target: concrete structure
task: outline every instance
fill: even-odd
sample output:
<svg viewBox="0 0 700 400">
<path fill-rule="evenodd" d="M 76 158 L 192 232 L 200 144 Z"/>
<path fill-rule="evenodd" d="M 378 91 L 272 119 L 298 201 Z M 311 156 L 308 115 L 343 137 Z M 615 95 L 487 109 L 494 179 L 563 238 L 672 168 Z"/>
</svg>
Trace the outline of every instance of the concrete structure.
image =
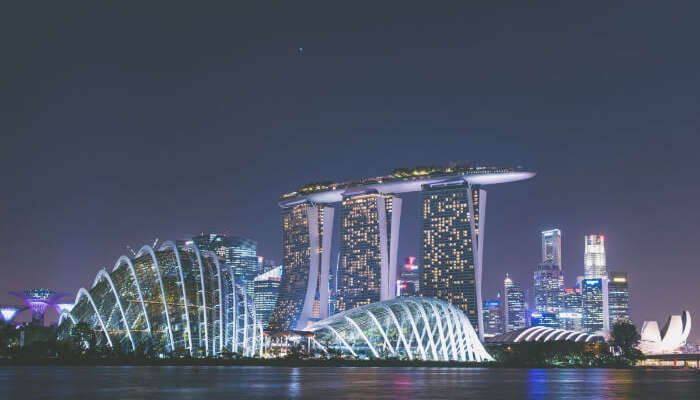
<svg viewBox="0 0 700 400">
<path fill-rule="evenodd" d="M 608 338 L 605 334 L 601 333 L 592 334 L 578 331 L 572 331 L 542 326 L 523 328 L 487 339 L 487 344 L 507 344 L 533 342 L 557 342 L 564 341 L 585 343 L 596 342 L 603 342 Z"/>
<path fill-rule="evenodd" d="M 562 239 L 561 230 L 557 229 L 541 231 L 542 255 L 542 263 L 545 263 L 556 266 L 560 271 L 562 268 Z"/>
<path fill-rule="evenodd" d="M 563 307 L 559 314 L 560 328 L 573 331 L 582 331 L 583 314 L 581 288 L 568 288 L 564 290 L 563 301 Z"/>
<path fill-rule="evenodd" d="M 478 332 L 482 333 L 481 302 L 481 277 L 483 265 L 485 185 L 518 181 L 534 177 L 534 172 L 517 169 L 465 166 L 449 167 L 420 167 L 409 170 L 397 169 L 390 175 L 342 183 L 324 182 L 309 184 L 296 191 L 281 196 L 283 240 L 283 262 L 284 270 L 278 302 L 271 318 L 270 327 L 279 330 L 301 330 L 311 321 L 313 309 L 319 309 L 318 316 L 321 320 L 328 316 L 331 240 L 333 229 L 334 204 L 341 203 L 342 222 L 341 255 L 347 257 L 340 262 L 337 274 L 336 303 L 344 309 L 376 299 L 378 286 L 380 300 L 392 299 L 396 295 L 395 286 L 397 275 L 396 264 L 401 216 L 399 195 L 403 193 L 438 190 L 451 187 L 466 195 L 454 204 L 459 206 L 459 224 L 448 236 L 460 235 L 448 254 L 434 262 L 430 238 L 439 225 L 423 226 L 424 252 L 431 261 L 428 274 L 423 270 L 423 278 L 429 279 L 434 270 L 447 274 L 452 269 L 459 272 L 453 282 L 440 281 L 427 290 L 436 294 L 422 294 L 452 301 L 466 312 Z M 370 283 L 373 295 L 369 296 L 362 284 Z M 367 265 L 362 265 L 362 250 L 368 253 Z M 366 234 L 372 237 L 364 244 L 359 241 Z M 449 200 L 439 193 L 437 202 Z M 368 215 L 361 215 L 360 210 L 366 210 Z M 391 213 L 387 206 L 391 201 Z M 425 286 L 421 281 L 421 292 Z"/>
<path fill-rule="evenodd" d="M 461 310 L 444 301 L 422 297 L 400 297 L 395 299 L 374 303 L 349 310 L 312 324 L 308 330 L 314 333 L 313 346 L 323 351 L 333 348 L 345 354 L 363 358 L 376 358 L 393 357 L 414 360 L 455 361 L 493 361 L 492 357 L 487 353 L 467 318 Z"/>
<path fill-rule="evenodd" d="M 538 265 L 533 275 L 534 279 L 535 311 L 542 313 L 558 313 L 563 306 L 564 284 L 564 280 L 561 269 L 551 262 L 545 262 Z"/>
<path fill-rule="evenodd" d="M 73 309 L 62 311 L 57 334 L 59 338 L 68 337 L 74 324 L 84 322 L 100 333 L 97 345 L 134 351 L 141 347 L 153 346 L 157 351 L 165 353 L 183 353 L 195 356 L 208 356 L 220 354 L 225 350 L 249 356 L 262 353 L 262 327 L 257 320 L 253 300 L 228 268 L 222 267 L 216 254 L 211 251 L 201 251 L 195 243 L 177 246 L 174 242 L 164 242 L 157 249 L 144 245 L 134 258 L 124 256 L 119 258 L 110 272 L 105 269 L 98 272 L 92 286 L 78 290 Z"/>
<path fill-rule="evenodd" d="M 660 331 L 657 321 L 645 321 L 642 327 L 639 348 L 644 354 L 666 354 L 680 352 L 680 348 L 685 345 L 691 329 L 691 319 L 689 311 L 683 311 L 681 315 L 671 315 L 664 326 Z"/>
<path fill-rule="evenodd" d="M 503 307 L 501 303 L 500 294 L 499 294 L 498 298 L 484 301 L 483 308 L 484 330 L 485 337 L 498 335 L 504 333 Z"/>
</svg>

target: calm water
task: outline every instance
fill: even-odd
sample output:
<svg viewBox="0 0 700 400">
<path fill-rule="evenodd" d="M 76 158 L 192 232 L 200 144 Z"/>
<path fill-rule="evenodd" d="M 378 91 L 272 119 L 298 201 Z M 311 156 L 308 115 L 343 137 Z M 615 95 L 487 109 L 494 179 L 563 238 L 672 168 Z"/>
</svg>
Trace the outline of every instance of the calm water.
<svg viewBox="0 0 700 400">
<path fill-rule="evenodd" d="M 319 368 L 231 367 L 0 367 L 0 398 L 17 399 L 61 398 L 68 399 L 184 399 L 303 398 L 315 399 L 346 398 L 417 399 L 421 398 L 526 399 L 700 399 L 700 372 L 684 370 L 561 370 L 422 368 Z"/>
</svg>

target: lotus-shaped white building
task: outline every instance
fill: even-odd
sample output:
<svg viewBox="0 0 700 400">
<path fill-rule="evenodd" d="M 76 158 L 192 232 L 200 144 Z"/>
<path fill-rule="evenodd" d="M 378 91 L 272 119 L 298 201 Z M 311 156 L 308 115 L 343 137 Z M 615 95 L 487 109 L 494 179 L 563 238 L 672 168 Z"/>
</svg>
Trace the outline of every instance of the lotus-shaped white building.
<svg viewBox="0 0 700 400">
<path fill-rule="evenodd" d="M 665 354 L 678 352 L 680 347 L 685 344 L 690 332 L 691 326 L 691 319 L 689 311 L 685 310 L 681 315 L 674 315 L 670 316 L 667 322 L 660 331 L 657 321 L 645 321 L 642 327 L 639 348 L 644 354 Z"/>
</svg>

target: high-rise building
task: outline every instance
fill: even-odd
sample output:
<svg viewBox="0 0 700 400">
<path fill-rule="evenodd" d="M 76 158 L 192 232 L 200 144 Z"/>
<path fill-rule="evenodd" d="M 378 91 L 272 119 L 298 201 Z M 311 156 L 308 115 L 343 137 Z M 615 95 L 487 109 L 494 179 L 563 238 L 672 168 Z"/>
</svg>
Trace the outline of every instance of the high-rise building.
<svg viewBox="0 0 700 400">
<path fill-rule="evenodd" d="M 335 311 L 340 312 L 371 303 L 394 298 L 396 293 L 396 259 L 398 252 L 398 219 L 392 224 L 394 212 L 400 215 L 401 199 L 391 195 L 381 194 L 374 190 L 345 193 L 340 209 L 341 223 L 341 237 L 340 262 L 338 273 L 338 286 L 336 294 Z"/>
<path fill-rule="evenodd" d="M 270 323 L 272 329 L 303 329 L 316 311 L 321 318 L 329 313 L 328 286 L 333 218 L 328 216 L 334 209 L 331 205 L 340 203 L 341 223 L 341 250 L 333 278 L 334 286 L 333 303 L 339 306 L 336 312 L 372 301 L 389 299 L 396 296 L 398 236 L 401 217 L 399 194 L 423 191 L 424 207 L 421 235 L 423 240 L 419 261 L 430 260 L 430 270 L 420 272 L 420 292 L 429 283 L 425 296 L 435 296 L 451 302 L 464 310 L 481 337 L 483 333 L 481 286 L 483 236 L 485 209 L 486 192 L 478 189 L 483 186 L 525 180 L 536 174 L 521 168 L 516 169 L 455 164 L 448 167 L 419 167 L 408 169 L 400 168 L 387 175 L 344 182 L 314 182 L 281 196 L 279 204 L 282 208 L 284 269 L 278 301 Z"/>
<path fill-rule="evenodd" d="M 282 204 L 283 252 L 283 274 L 276 306 L 270 318 L 269 327 L 274 330 L 303 330 L 311 319 L 315 303 L 317 303 L 319 318 L 327 318 L 328 312 L 330 256 L 334 208 L 317 205 L 306 200 L 296 200 Z"/>
<path fill-rule="evenodd" d="M 505 320 L 505 332 L 508 332 L 522 328 L 527 327 L 528 323 L 527 316 L 526 296 L 524 291 L 506 274 L 504 282 L 504 294 L 505 304 L 504 314 Z"/>
<path fill-rule="evenodd" d="M 561 269 L 551 262 L 545 262 L 538 265 L 534 273 L 535 310 L 540 313 L 558 313 L 562 307 L 564 288 L 564 281 Z"/>
<path fill-rule="evenodd" d="M 610 272 L 608 287 L 610 326 L 619 321 L 631 323 L 629 312 L 629 296 L 628 277 L 626 273 L 622 272 Z"/>
<path fill-rule="evenodd" d="M 270 317 L 274 309 L 278 295 L 283 270 L 282 266 L 278 266 L 267 271 L 257 276 L 254 280 L 254 302 L 257 319 L 263 327 L 267 326 Z"/>
<path fill-rule="evenodd" d="M 594 235 L 585 235 L 584 264 L 584 274 L 586 279 L 595 279 L 607 277 L 606 257 L 605 250 L 605 239 L 603 235 Z"/>
<path fill-rule="evenodd" d="M 483 326 L 481 292 L 481 276 L 483 236 L 478 234 L 483 223 L 478 217 L 485 214 L 486 192 L 464 180 L 459 180 L 422 185 L 422 201 L 423 205 L 421 261 L 422 269 L 420 286 L 421 295 L 445 300 L 463 310 L 479 335 L 483 339 Z"/>
<path fill-rule="evenodd" d="M 582 327 L 582 320 L 583 316 L 582 311 L 582 303 L 581 288 L 568 288 L 564 290 L 563 301 L 563 307 L 559 313 L 560 328 L 563 329 L 573 331 L 581 331 Z"/>
<path fill-rule="evenodd" d="M 403 267 L 400 274 L 400 278 L 397 282 L 397 296 L 417 296 L 419 293 L 419 280 L 420 282 L 419 266 L 415 264 L 416 257 L 408 257 L 407 263 Z"/>
<path fill-rule="evenodd" d="M 483 307 L 484 329 L 484 336 L 495 336 L 504 333 L 503 308 L 502 310 L 501 304 L 500 293 L 496 299 L 488 300 L 484 301 Z"/>
<path fill-rule="evenodd" d="M 558 329 L 560 325 L 559 317 L 557 313 L 545 313 L 536 311 L 530 314 L 530 326 L 540 326 Z"/>
<path fill-rule="evenodd" d="M 561 241 L 562 243 L 561 232 L 558 228 L 541 232 L 542 250 L 542 263 L 545 263 L 556 266 L 560 271 L 562 268 L 562 250 Z"/>
<path fill-rule="evenodd" d="M 590 333 L 606 330 L 605 331 L 609 330 L 608 295 L 608 285 L 607 278 L 597 278 L 595 279 L 584 279 L 582 282 L 582 297 L 583 319 L 583 330 Z"/>
</svg>

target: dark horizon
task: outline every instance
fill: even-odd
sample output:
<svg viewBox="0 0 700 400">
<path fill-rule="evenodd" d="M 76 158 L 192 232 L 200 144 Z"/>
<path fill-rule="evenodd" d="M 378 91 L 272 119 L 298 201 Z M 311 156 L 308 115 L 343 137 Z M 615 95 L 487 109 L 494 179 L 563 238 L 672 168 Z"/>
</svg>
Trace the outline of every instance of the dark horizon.
<svg viewBox="0 0 700 400">
<path fill-rule="evenodd" d="M 696 286 L 700 278 L 696 250 L 700 241 L 696 154 L 700 140 L 700 62 L 696 3 L 627 2 L 531 6 L 518 2 L 464 6 L 433 5 L 429 8 L 403 3 L 329 5 L 234 3 L 226 7 L 142 4 L 136 13 L 130 6 L 46 4 L 38 12 L 36 5 L 10 4 L 3 6 L 0 42 L 6 53 L 0 68 L 2 203 L 0 304 L 19 304 L 8 292 L 41 286 L 72 294 L 91 284 L 99 268 L 112 267 L 119 256 L 156 239 L 175 240 L 210 230 L 257 239 L 260 255 L 281 261 L 280 196 L 309 182 L 384 175 L 396 168 L 469 160 L 485 165 L 532 168 L 539 174 L 531 180 L 488 187 L 483 298 L 494 298 L 507 271 L 525 287 L 532 287 L 532 272 L 540 259 L 539 231 L 557 227 L 563 231 L 563 268 L 568 288 L 583 271 L 583 236 L 591 233 L 605 234 L 608 270 L 629 273 L 632 319 L 639 329 L 643 320 L 665 322 L 668 315 L 700 309 Z M 418 254 L 418 195 L 405 195 L 399 259 Z"/>
</svg>

